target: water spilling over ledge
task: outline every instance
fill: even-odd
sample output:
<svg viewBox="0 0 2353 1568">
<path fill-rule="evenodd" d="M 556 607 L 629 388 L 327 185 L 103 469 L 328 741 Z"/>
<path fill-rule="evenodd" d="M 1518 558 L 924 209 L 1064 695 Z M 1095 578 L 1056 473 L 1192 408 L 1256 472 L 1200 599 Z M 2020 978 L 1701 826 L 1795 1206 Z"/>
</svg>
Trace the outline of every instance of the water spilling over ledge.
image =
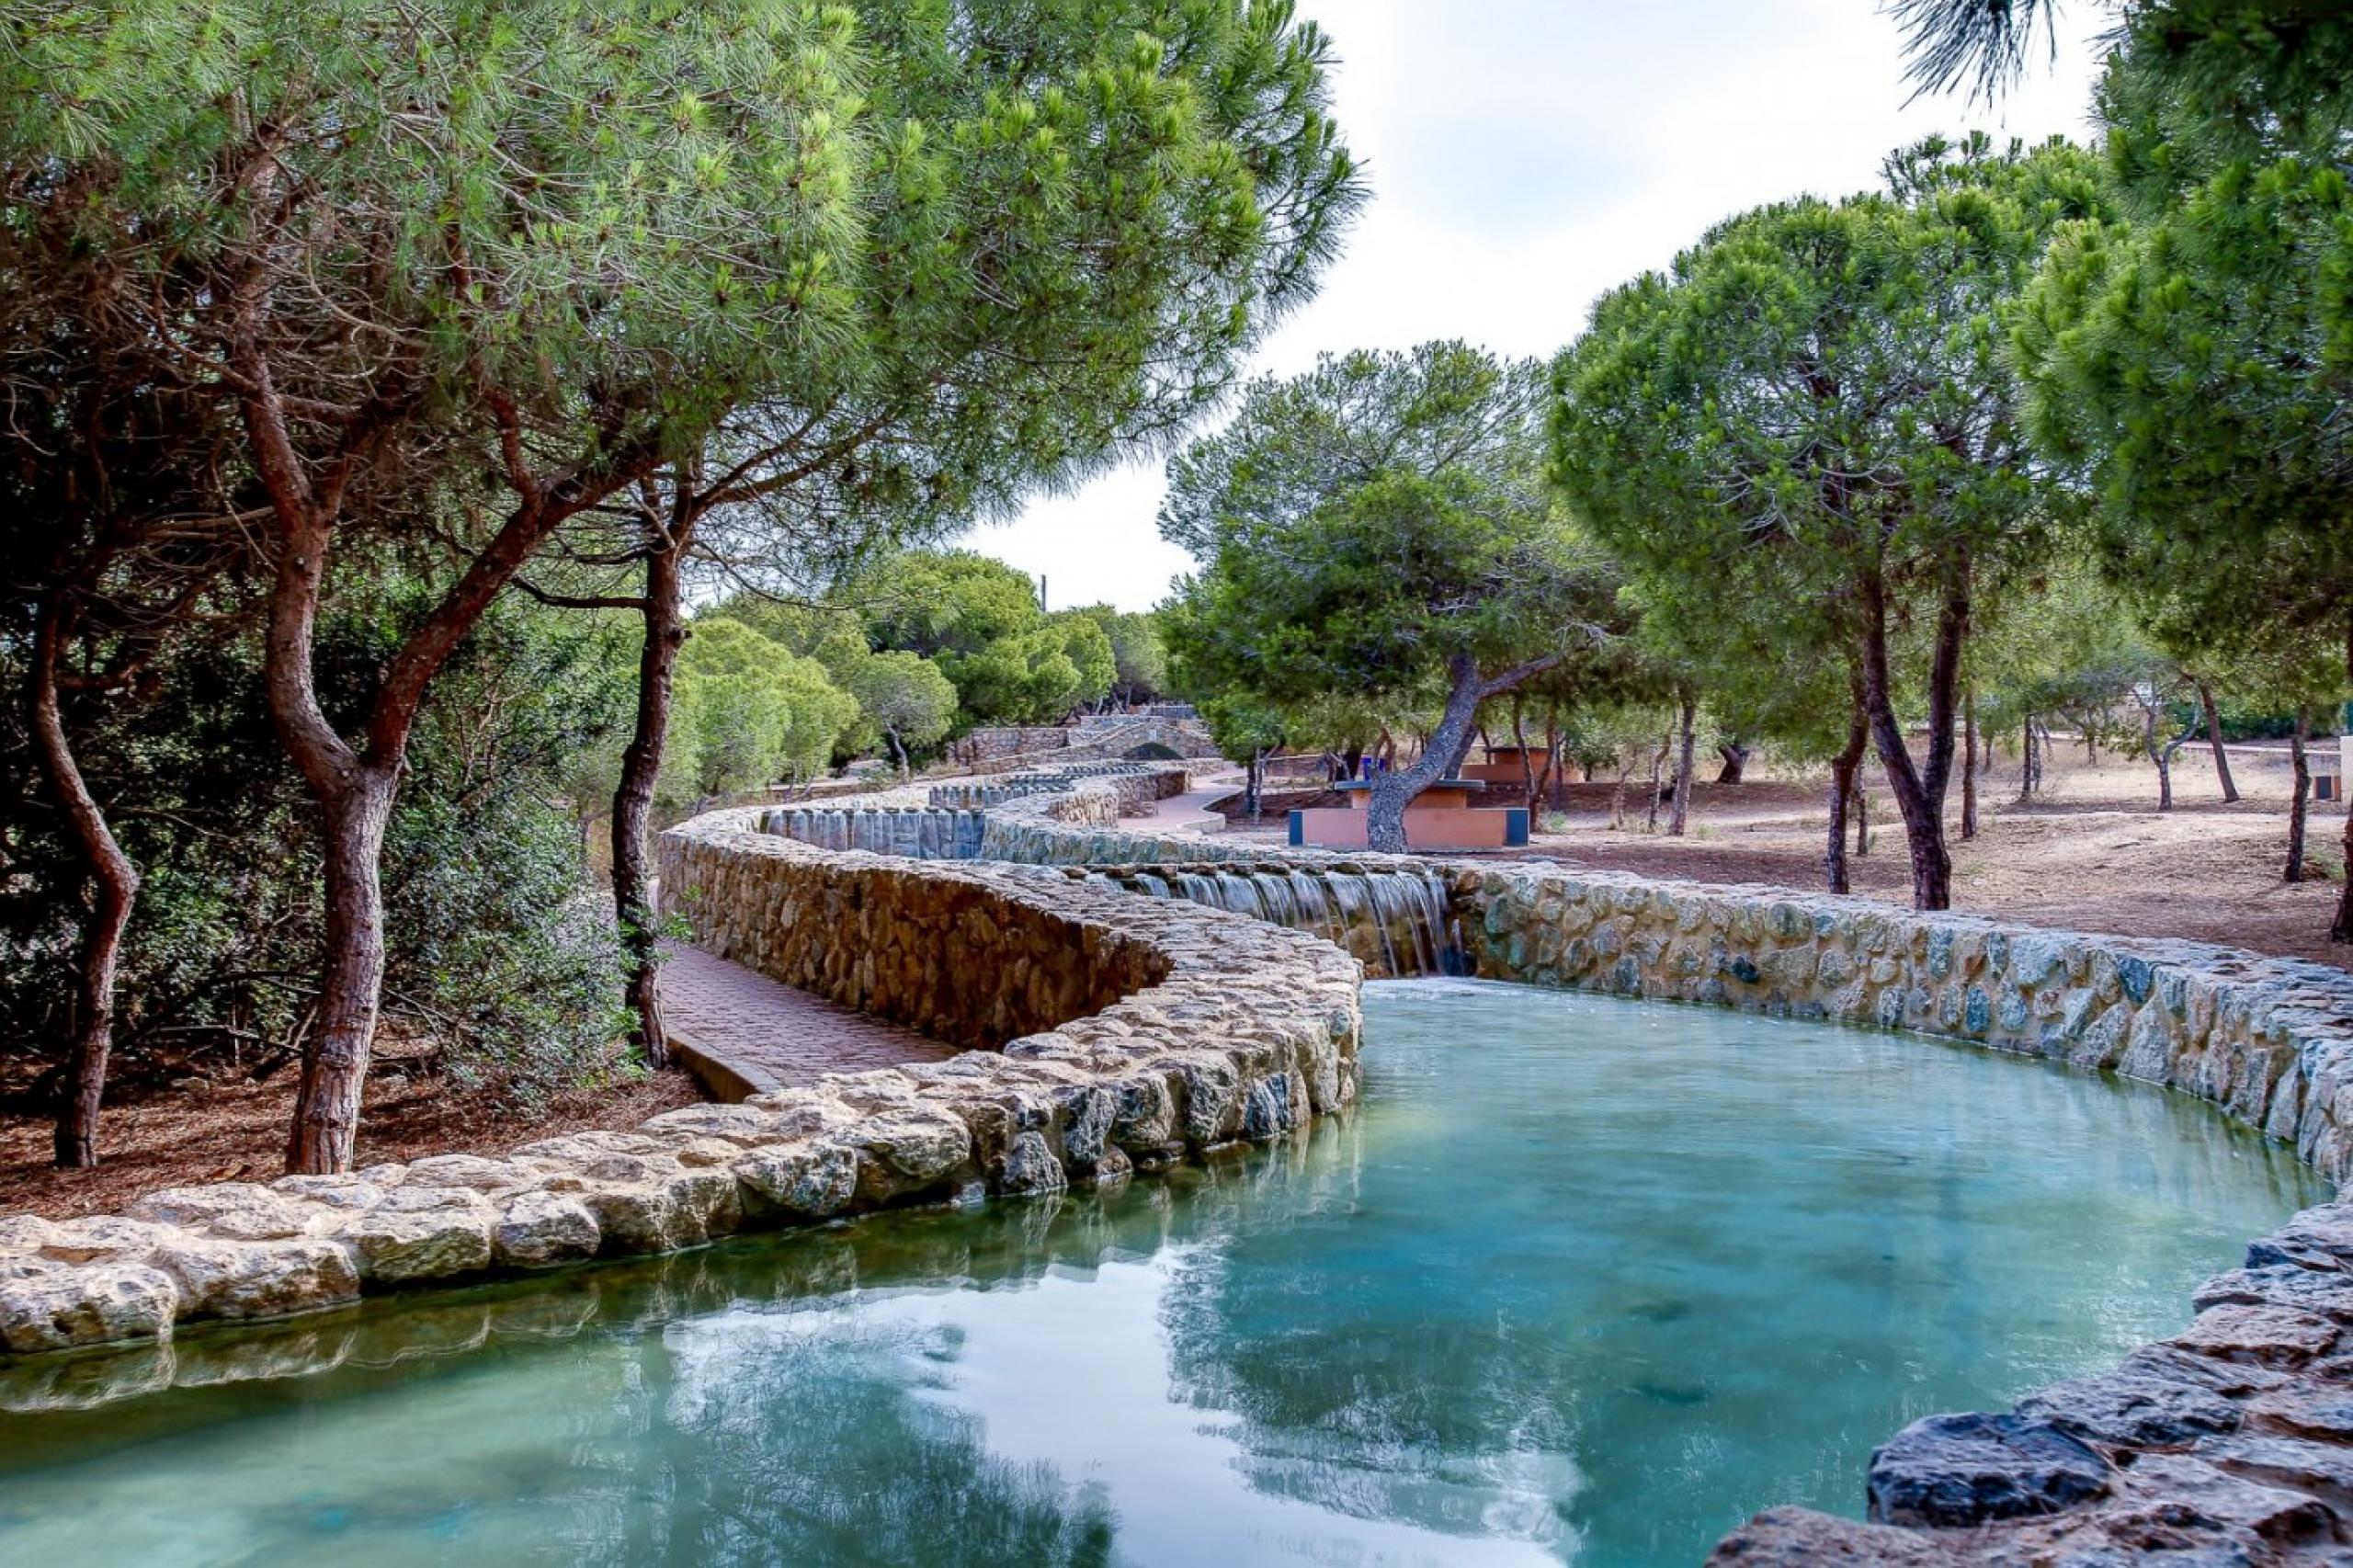
<svg viewBox="0 0 2353 1568">
<path fill-rule="evenodd" d="M 1179 899 L 1322 937 L 1360 960 L 1370 978 L 1407 978 L 1470 973 L 1462 930 L 1452 912 L 1449 878 L 1438 870 L 1408 863 L 1379 869 L 1358 865 L 1239 864 L 1218 862 L 1199 865 L 1134 866 L 1089 869 L 1084 877 L 1152 897 Z"/>
</svg>

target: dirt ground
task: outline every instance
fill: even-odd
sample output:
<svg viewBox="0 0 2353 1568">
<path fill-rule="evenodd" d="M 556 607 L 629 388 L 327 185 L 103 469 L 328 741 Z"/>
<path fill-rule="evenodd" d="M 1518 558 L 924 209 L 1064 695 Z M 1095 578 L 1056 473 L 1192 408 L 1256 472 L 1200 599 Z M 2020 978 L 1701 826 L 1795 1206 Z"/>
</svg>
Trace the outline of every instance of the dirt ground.
<svg viewBox="0 0 2353 1568">
<path fill-rule="evenodd" d="M 2225 806 L 2208 750 L 2186 749 L 2175 761 L 2175 810 L 2157 812 L 2155 769 L 2144 761 L 2107 757 L 2089 765 L 2079 744 L 2062 742 L 2034 802 L 2017 804 L 2019 767 L 2006 756 L 1980 779 L 1981 835 L 1954 847 L 1954 907 L 2077 930 L 2199 939 L 2353 968 L 2353 949 L 2325 939 L 2343 873 L 2343 807 L 2315 802 L 2308 826 L 2306 882 L 2281 881 L 2291 777 L 2285 747 L 2231 747 L 2230 756 L 2242 800 Z M 1714 882 L 1757 882 L 1812 892 L 1821 887 L 1825 778 L 1762 778 L 1753 766 L 1748 783 L 1695 786 L 1690 834 L 1679 839 L 1642 831 L 1642 779 L 1629 789 L 1631 831 L 1608 831 L 1611 782 L 1568 786 L 1564 814 L 1548 817 L 1528 853 L 1567 865 Z M 1871 853 L 1849 861 L 1856 892 L 1908 903 L 1910 880 L 1900 822 L 1883 791 L 1871 794 Z M 1235 829 L 1279 840 L 1279 818 Z M 1956 782 L 1949 808 L 1957 824 L 1960 790 Z"/>
<path fill-rule="evenodd" d="M 236 1082 L 108 1108 L 103 1124 L 102 1165 L 91 1171 L 59 1171 L 51 1166 L 51 1127 L 47 1119 L 0 1117 L 0 1213 L 28 1211 L 52 1218 L 118 1211 L 137 1195 L 158 1187 L 200 1182 L 272 1179 L 282 1171 L 278 1157 L 290 1119 L 297 1075 L 290 1070 L 261 1085 Z M 623 1128 L 701 1098 L 691 1078 L 673 1069 L 640 1081 L 563 1097 L 537 1115 L 499 1114 L 430 1077 L 371 1085 L 358 1142 L 358 1164 L 404 1162 L 436 1153 L 460 1152 L 494 1154 L 535 1140 L 593 1128 Z"/>
</svg>

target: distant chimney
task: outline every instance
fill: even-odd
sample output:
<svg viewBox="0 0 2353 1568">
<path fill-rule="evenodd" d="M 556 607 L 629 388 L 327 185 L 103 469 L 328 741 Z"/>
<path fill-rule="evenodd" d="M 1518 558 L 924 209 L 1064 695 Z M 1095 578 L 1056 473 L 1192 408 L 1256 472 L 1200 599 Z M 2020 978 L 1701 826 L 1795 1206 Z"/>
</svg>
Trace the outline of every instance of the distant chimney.
<svg viewBox="0 0 2353 1568">
<path fill-rule="evenodd" d="M 1039 607 L 1042 612 L 1048 609 L 1048 598 L 1047 577 L 1042 572 L 1037 578 L 1037 597 Z"/>
</svg>

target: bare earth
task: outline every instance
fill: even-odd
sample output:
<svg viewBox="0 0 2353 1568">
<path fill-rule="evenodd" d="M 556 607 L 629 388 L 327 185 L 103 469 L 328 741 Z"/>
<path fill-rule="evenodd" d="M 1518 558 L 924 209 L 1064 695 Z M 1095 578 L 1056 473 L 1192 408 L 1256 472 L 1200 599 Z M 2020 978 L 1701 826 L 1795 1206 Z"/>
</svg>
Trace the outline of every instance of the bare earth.
<svg viewBox="0 0 2353 1568">
<path fill-rule="evenodd" d="M 2175 763 L 2175 810 L 2157 813 L 2155 770 L 2146 762 L 2106 758 L 2086 766 L 2080 746 L 2063 744 L 2033 805 L 2016 805 L 2019 769 L 2006 757 L 1980 780 L 1982 834 L 1955 846 L 1955 908 L 2075 930 L 2203 940 L 2353 969 L 2353 949 L 2326 941 L 2342 875 L 2344 814 L 2336 802 L 2316 802 L 2310 812 L 2305 883 L 2282 882 L 2290 778 L 2286 751 L 2233 747 L 2231 757 L 2242 801 L 2224 806 L 2208 751 L 2186 749 Z M 1608 831 L 1610 782 L 1569 786 L 1563 831 L 1539 832 L 1528 853 L 1572 866 L 1720 883 L 1756 882 L 1813 892 L 1821 887 L 1825 782 L 1760 778 L 1753 767 L 1747 784 L 1696 786 L 1690 835 L 1678 839 L 1641 832 L 1643 779 L 1629 787 L 1629 831 Z M 1900 823 L 1884 793 L 1872 795 L 1872 852 L 1849 863 L 1856 892 L 1908 903 L 1910 881 Z M 1234 829 L 1280 842 L 1278 818 Z M 1958 824 L 1959 785 L 1949 804 Z"/>
<path fill-rule="evenodd" d="M 119 1211 L 139 1194 L 164 1187 L 228 1180 L 268 1181 L 282 1172 L 280 1158 L 298 1075 L 290 1070 L 261 1085 L 234 1082 L 107 1109 L 102 1126 L 102 1166 L 90 1171 L 59 1171 L 51 1166 L 51 1124 L 44 1119 L 0 1117 L 0 1213 L 28 1211 L 52 1218 Z M 699 1090 L 683 1072 L 668 1071 L 638 1081 L 564 1096 L 536 1115 L 502 1114 L 432 1078 L 418 1078 L 390 1088 L 371 1084 L 358 1143 L 358 1164 L 404 1162 L 444 1152 L 495 1154 L 539 1139 L 595 1128 L 631 1128 L 650 1117 L 699 1100 Z"/>
</svg>

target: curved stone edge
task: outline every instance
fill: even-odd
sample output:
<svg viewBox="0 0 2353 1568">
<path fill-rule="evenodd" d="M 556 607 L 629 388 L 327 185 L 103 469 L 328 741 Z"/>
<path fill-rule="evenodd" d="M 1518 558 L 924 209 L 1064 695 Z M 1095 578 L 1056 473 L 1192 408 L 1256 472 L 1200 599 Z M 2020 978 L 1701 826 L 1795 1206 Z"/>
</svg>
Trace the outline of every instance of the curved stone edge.
<svg viewBox="0 0 2353 1568">
<path fill-rule="evenodd" d="M 342 1175 L 164 1189 L 139 1199 L 126 1214 L 54 1222 L 26 1214 L 0 1220 L 0 1351 L 17 1356 L 169 1336 L 178 1322 L 269 1318 L 339 1306 L 369 1293 L 617 1256 L 680 1251 L 739 1231 L 807 1224 L 885 1207 L 1060 1191 L 1245 1142 L 1274 1141 L 1353 1102 L 1358 1090 L 1359 966 L 1316 938 L 1190 904 L 1144 900 L 1038 868 L 922 862 L 822 851 L 756 830 L 758 807 L 710 813 L 665 834 L 658 846 L 665 901 L 713 951 L 945 1038 L 986 1046 L 944 1062 L 827 1076 L 816 1085 L 664 1113 L 631 1131 L 594 1131 L 545 1140 L 497 1159 L 456 1153 Z"/>
<path fill-rule="evenodd" d="M 2353 1176 L 2353 972 L 2191 942 L 2093 936 L 1779 889 L 1662 881 L 1525 863 L 1480 865 L 1454 862 L 1455 902 L 1482 976 L 1904 1029 L 2162 1084 L 2213 1103 L 2230 1116 L 2287 1143 L 2334 1182 Z"/>
<path fill-rule="evenodd" d="M 2353 1160 L 2353 976 L 2327 967 L 2199 944 L 2080 935 L 1778 890 L 1655 881 L 1540 866 L 1456 865 L 1454 897 L 1481 974 L 1532 983 L 1893 1028 L 2143 1079 L 2191 1094 L 2279 1140 L 2339 1183 Z M 2200 1562 L 2353 1562 L 2353 1201 L 2307 1210 L 2248 1247 L 2245 1267 L 2207 1281 L 2195 1294 L 2196 1322 L 2173 1340 L 2140 1346 L 2114 1369 L 2031 1392 L 2006 1413 L 1940 1415 L 1912 1423 L 1873 1455 L 1865 1484 L 1869 1523 L 1790 1507 L 1768 1509 L 1722 1540 L 1709 1561 L 1719 1564 L 2109 1562 L 2160 1552 Z"/>
<path fill-rule="evenodd" d="M 1906 1564 L 2114 1563 L 2148 1557 L 2193 1563 L 2310 1564 L 2353 1562 L 2353 1202 L 2312 1208 L 2248 1247 L 2245 1267 L 2208 1280 L 2194 1295 L 2198 1318 L 2175 1338 L 2140 1346 L 2114 1369 L 2029 1393 L 2006 1413 L 1936 1415 L 1911 1424 L 1871 1456 L 1866 1484 L 1868 1523 L 1788 1506 L 1765 1510 L 1721 1540 L 1710 1563 L 1794 1565 L 1837 1562 Z"/>
<path fill-rule="evenodd" d="M 851 1227 L 813 1227 L 798 1232 L 795 1244 L 747 1258 L 702 1249 L 613 1261 L 571 1274 L 553 1290 L 526 1274 L 485 1289 L 422 1290 L 373 1300 L 373 1311 L 340 1310 L 239 1324 L 194 1324 L 174 1335 L 68 1353 L 0 1358 L 0 1413 L 39 1414 L 85 1410 L 166 1390 L 314 1377 L 344 1368 L 372 1369 L 468 1357 L 500 1342 L 551 1340 L 649 1327 L 726 1310 L 752 1293 L 773 1301 L 958 1278 L 989 1284 L 1033 1282 L 1059 1270 L 1092 1270 L 1112 1257 L 1133 1257 L 1139 1218 L 1156 1219 L 1165 1235 L 1177 1208 L 1165 1188 L 1121 1210 L 1117 1224 L 1081 1189 L 1055 1198 L 975 1210 L 966 1224 L 924 1229 L 871 1250 Z M 1258 1165 L 1211 1161 L 1187 1187 L 1187 1202 L 1238 1202 L 1257 1185 Z M 1298 1167 L 1305 1145 L 1294 1139 L 1282 1156 Z"/>
</svg>

